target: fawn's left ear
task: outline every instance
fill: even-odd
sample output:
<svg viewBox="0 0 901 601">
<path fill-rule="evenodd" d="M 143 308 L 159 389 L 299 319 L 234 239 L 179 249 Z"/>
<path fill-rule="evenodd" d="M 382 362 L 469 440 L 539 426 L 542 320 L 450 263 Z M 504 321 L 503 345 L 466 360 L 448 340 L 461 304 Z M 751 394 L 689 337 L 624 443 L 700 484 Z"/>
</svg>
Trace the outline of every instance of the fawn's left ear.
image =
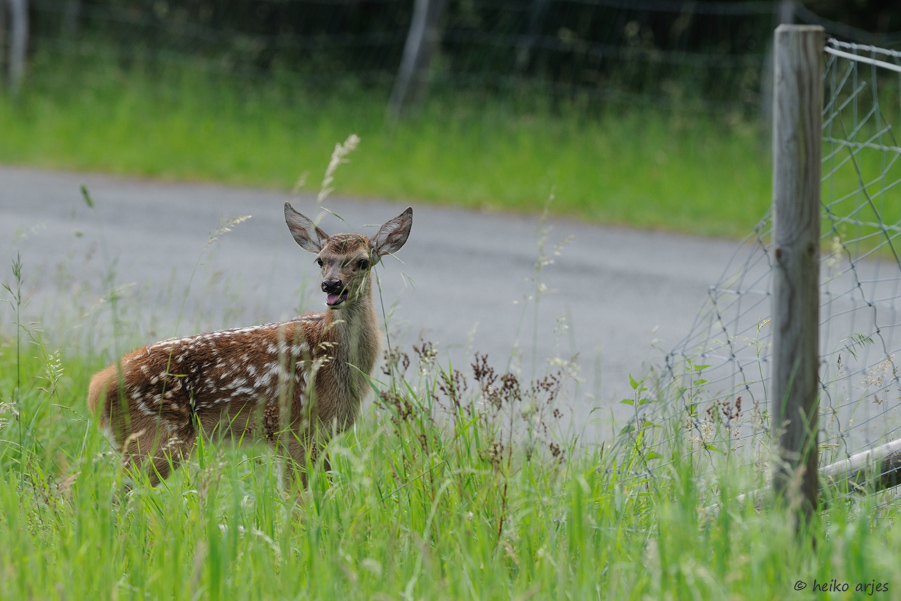
<svg viewBox="0 0 901 601">
<path fill-rule="evenodd" d="M 314 224 L 310 219 L 298 212 L 286 201 L 284 208 L 285 219 L 291 233 L 298 245 L 310 252 L 317 254 L 320 252 L 329 238 L 329 236 Z"/>
<path fill-rule="evenodd" d="M 396 252 L 406 243 L 412 226 L 412 208 L 408 207 L 403 213 L 382 225 L 371 241 L 374 256 L 374 260 L 378 260 L 379 257 Z"/>
</svg>

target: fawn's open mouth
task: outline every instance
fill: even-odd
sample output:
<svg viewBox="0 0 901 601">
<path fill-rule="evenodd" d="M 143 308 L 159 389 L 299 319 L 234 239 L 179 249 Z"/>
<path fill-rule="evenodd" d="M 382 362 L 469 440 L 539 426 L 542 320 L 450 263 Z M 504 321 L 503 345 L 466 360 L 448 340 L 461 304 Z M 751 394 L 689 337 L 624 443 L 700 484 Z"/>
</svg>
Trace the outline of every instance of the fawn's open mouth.
<svg viewBox="0 0 901 601">
<path fill-rule="evenodd" d="M 348 294 L 348 290 L 346 289 L 341 292 L 341 295 L 335 294 L 328 294 L 326 301 L 327 305 L 332 308 L 336 308 L 342 305 L 347 300 Z"/>
</svg>

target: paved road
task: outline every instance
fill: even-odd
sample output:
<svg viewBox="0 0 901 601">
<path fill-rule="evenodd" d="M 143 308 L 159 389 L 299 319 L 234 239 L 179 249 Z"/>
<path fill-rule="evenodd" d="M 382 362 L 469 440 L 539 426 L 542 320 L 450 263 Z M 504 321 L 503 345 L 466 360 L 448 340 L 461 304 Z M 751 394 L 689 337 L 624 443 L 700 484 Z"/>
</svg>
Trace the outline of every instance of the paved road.
<svg viewBox="0 0 901 601">
<path fill-rule="evenodd" d="M 299 307 L 319 311 L 324 303 L 311 257 L 294 244 L 282 219 L 282 203 L 288 199 L 300 212 L 315 212 L 315 197 L 272 191 L 0 167 L 0 281 L 11 284 L 11 262 L 18 251 L 24 265 L 25 291 L 30 300 L 26 313 L 57 344 L 93 345 L 110 356 L 142 342 L 214 328 L 230 327 L 287 318 Z M 535 289 L 539 218 L 483 213 L 414 204 L 414 225 L 408 245 L 380 273 L 393 343 L 407 348 L 421 338 L 439 343 L 442 358 L 467 373 L 472 351 L 486 352 L 494 366 L 505 370 L 516 346 L 524 371 L 545 371 L 549 357 L 578 355 L 584 382 L 569 400 L 573 424 L 591 440 L 610 434 L 610 415 L 622 418 L 628 409 L 617 402 L 629 394 L 629 374 L 641 374 L 644 365 L 662 354 L 651 342 L 666 350 L 688 333 L 709 286 L 719 278 L 735 243 L 550 220 L 545 252 L 568 240 L 552 264 L 543 268 L 539 279 L 548 289 L 540 298 L 536 331 L 534 303 L 523 302 Z M 328 216 L 321 225 L 327 231 L 375 232 L 371 226 L 401 213 L 404 203 L 330 197 L 325 204 L 348 223 Z M 208 244 L 221 219 L 250 214 L 252 218 Z M 114 286 L 124 297 L 115 307 L 121 326 L 113 335 L 110 303 L 100 301 Z M 11 308 L 0 304 L 3 331 L 10 331 Z M 88 207 L 79 191 L 83 183 L 89 190 L 96 206 Z M 569 326 L 560 332 L 560 319 Z"/>
</svg>

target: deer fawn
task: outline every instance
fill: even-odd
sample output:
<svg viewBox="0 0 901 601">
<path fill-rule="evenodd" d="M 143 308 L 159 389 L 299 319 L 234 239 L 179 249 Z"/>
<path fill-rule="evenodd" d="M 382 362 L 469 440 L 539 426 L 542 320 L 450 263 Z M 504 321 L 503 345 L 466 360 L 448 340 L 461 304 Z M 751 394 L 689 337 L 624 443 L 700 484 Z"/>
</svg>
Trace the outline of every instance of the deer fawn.
<svg viewBox="0 0 901 601">
<path fill-rule="evenodd" d="M 372 297 L 371 269 L 385 255 L 397 252 L 407 240 L 412 224 L 412 207 L 383 225 L 372 239 L 353 234 L 328 235 L 285 202 L 284 212 L 287 225 L 298 246 L 317 255 L 327 307 L 326 313 L 306 313 L 290 321 L 222 331 L 163 341 L 132 352 L 91 378 L 87 406 L 111 432 L 111 438 L 128 464 L 145 466 L 152 484 L 157 485 L 190 451 L 201 428 L 205 436 L 224 430 L 237 437 L 257 432 L 303 469 L 308 458 L 315 464 L 317 449 L 332 434 L 352 426 L 369 386 L 367 379 L 377 359 L 381 336 Z"/>
</svg>

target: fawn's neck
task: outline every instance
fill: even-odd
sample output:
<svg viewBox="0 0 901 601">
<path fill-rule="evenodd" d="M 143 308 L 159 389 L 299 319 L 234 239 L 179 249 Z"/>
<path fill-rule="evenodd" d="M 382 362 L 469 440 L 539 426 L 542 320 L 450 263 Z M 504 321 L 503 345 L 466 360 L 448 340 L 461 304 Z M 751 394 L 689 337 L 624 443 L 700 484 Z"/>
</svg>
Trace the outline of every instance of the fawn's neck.
<svg viewBox="0 0 901 601">
<path fill-rule="evenodd" d="M 323 339 L 329 348 L 330 362 L 336 377 L 336 384 L 346 386 L 345 394 L 357 400 L 364 396 L 368 386 L 364 375 L 370 375 L 378 355 L 380 344 L 380 335 L 372 294 L 371 277 L 366 283 L 357 300 L 338 309 L 329 308 L 326 313 Z"/>
</svg>

